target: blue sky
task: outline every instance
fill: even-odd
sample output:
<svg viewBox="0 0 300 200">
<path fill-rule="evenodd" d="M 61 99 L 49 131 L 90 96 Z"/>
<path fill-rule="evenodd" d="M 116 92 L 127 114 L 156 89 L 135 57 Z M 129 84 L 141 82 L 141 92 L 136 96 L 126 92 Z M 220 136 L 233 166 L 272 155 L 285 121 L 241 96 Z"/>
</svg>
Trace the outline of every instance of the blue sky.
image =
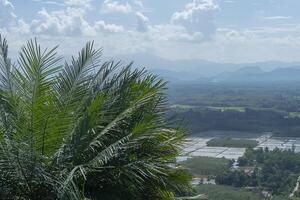
<svg viewBox="0 0 300 200">
<path fill-rule="evenodd" d="M 109 56 L 137 55 L 141 53 L 157 56 L 170 60 L 191 59 L 201 59 L 219 62 L 231 62 L 240 63 L 276 60 L 285 62 L 300 61 L 300 0 L 294 0 L 121 0 L 0 0 L 0 32 L 9 40 L 12 54 L 17 53 L 17 49 L 28 39 L 36 36 L 44 46 L 60 45 L 59 51 L 65 55 L 74 54 L 88 40 L 95 40 L 97 45 L 104 48 L 104 53 Z"/>
</svg>

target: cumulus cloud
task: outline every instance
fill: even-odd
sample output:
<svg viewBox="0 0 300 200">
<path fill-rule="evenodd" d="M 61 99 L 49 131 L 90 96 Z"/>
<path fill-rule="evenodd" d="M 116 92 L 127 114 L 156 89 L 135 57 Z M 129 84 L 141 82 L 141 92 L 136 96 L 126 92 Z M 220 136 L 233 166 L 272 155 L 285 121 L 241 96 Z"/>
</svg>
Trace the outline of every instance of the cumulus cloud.
<svg viewBox="0 0 300 200">
<path fill-rule="evenodd" d="M 29 29 L 30 29 L 28 24 L 21 18 L 17 18 L 19 17 L 15 14 L 15 8 L 13 4 L 8 0 L 0 0 L 0 29 L 3 31 L 15 31 L 19 33 L 28 33 Z"/>
<path fill-rule="evenodd" d="M 14 7 L 12 3 L 8 0 L 2 0 L 0 1 L 1 3 L 4 7 L 8 7 L 12 9 L 14 9 Z"/>
<path fill-rule="evenodd" d="M 225 2 L 216 0 L 187 0 L 188 4 L 180 10 L 172 15 L 171 21 L 155 23 L 146 16 L 151 16 L 144 7 L 141 0 L 103 0 L 104 6 L 98 5 L 99 9 L 106 9 L 106 13 L 100 13 L 96 9 L 96 0 L 59 0 L 55 1 L 39 0 L 38 6 L 45 6 L 45 9 L 40 8 L 40 12 L 31 14 L 32 18 L 25 21 L 14 7 L 18 6 L 17 1 L 7 0 L 0 0 L 0 32 L 8 38 L 12 47 L 12 51 L 17 55 L 16 49 L 28 39 L 36 35 L 42 43 L 47 46 L 58 44 L 69 43 L 61 46 L 61 54 L 70 55 L 82 46 L 86 41 L 95 39 L 99 47 L 103 46 L 106 53 L 112 55 L 129 54 L 143 51 L 172 60 L 177 59 L 205 59 L 223 62 L 245 62 L 263 60 L 299 60 L 300 42 L 299 38 L 300 32 L 300 25 L 295 24 L 277 25 L 273 22 L 269 26 L 265 21 L 289 19 L 285 16 L 278 16 L 274 13 L 264 19 L 264 26 L 250 27 L 231 26 L 228 24 L 223 27 L 216 28 L 214 24 L 214 15 L 219 9 L 217 2 Z M 55 6 L 47 7 L 50 2 L 60 2 Z M 114 24 L 119 19 L 118 23 L 125 23 L 122 25 Z"/>
<path fill-rule="evenodd" d="M 109 24 L 102 20 L 98 21 L 96 21 L 94 26 L 92 27 L 94 28 L 96 32 L 103 31 L 108 32 L 112 32 L 116 33 L 123 32 L 124 30 L 123 26 L 118 25 L 114 24 Z"/>
<path fill-rule="evenodd" d="M 85 13 L 86 13 L 85 9 L 81 8 L 68 7 L 65 9 L 49 12 L 45 8 L 39 11 L 40 18 L 32 22 L 32 31 L 38 34 L 62 35 L 73 36 L 84 35 L 89 36 L 96 35 L 98 31 L 115 32 L 119 32 L 123 31 L 123 27 L 114 24 L 110 24 L 106 23 L 102 20 L 97 21 L 93 23 L 89 23 L 85 18 Z"/>
<path fill-rule="evenodd" d="M 146 32 L 148 29 L 149 25 L 149 21 L 148 17 L 146 17 L 143 13 L 139 12 L 136 12 L 137 26 L 136 28 L 138 32 Z"/>
<path fill-rule="evenodd" d="M 44 8 L 40 11 L 38 13 L 40 17 L 40 18 L 33 21 L 32 24 L 32 29 L 35 33 L 42 34 L 59 34 L 76 35 L 81 34 L 86 31 L 84 30 L 87 28 L 87 24 L 83 18 L 84 12 L 84 10 L 79 8 L 72 8 L 70 7 L 65 10 L 61 10 L 49 12 Z"/>
<path fill-rule="evenodd" d="M 165 24 L 163 25 L 157 25 L 149 27 L 149 37 L 154 41 L 176 42 L 200 42 L 204 39 L 202 34 L 198 32 L 192 33 L 188 32 L 184 27 L 170 24 Z"/>
<path fill-rule="evenodd" d="M 214 14 L 216 10 L 218 10 L 219 7 L 215 0 L 193 0 L 192 2 L 187 4 L 184 9 L 184 10 L 177 12 L 174 13 L 171 19 L 171 23 L 181 25 L 185 27 L 190 31 L 196 32 L 200 32 L 207 38 L 211 38 L 211 36 L 215 33 L 216 29 L 215 25 L 214 24 Z"/>
<path fill-rule="evenodd" d="M 90 22 L 86 19 L 86 14 L 91 8 L 91 4 L 92 0 L 68 0 L 64 1 L 64 7 L 57 10 L 51 11 L 46 10 L 48 9 L 43 8 L 38 12 L 36 17 L 32 21 L 27 23 L 24 19 L 17 16 L 14 11 L 14 5 L 8 0 L 0 0 L 0 28 L 1 32 L 10 32 L 14 33 L 19 34 L 29 33 L 37 35 L 62 36 L 95 36 L 100 33 L 116 33 L 124 31 L 123 26 L 114 24 L 110 24 L 103 20 L 97 20 Z M 46 1 L 34 0 L 40 2 L 44 2 Z"/>
<path fill-rule="evenodd" d="M 140 8 L 142 8 L 143 10 L 144 6 L 142 0 L 134 0 L 133 3 Z"/>
<path fill-rule="evenodd" d="M 132 7 L 128 2 L 124 3 L 120 3 L 119 1 L 109 0 L 104 0 L 103 4 L 102 5 L 102 12 L 109 13 L 129 13 L 133 12 L 133 8 Z"/>
<path fill-rule="evenodd" d="M 149 18 L 145 16 L 142 12 L 143 9 L 144 11 L 144 6 L 142 0 L 130 0 L 130 3 L 128 2 L 112 0 L 105 0 L 102 4 L 101 12 L 105 14 L 114 14 L 112 13 L 119 14 L 128 14 L 127 20 L 128 18 L 133 19 L 134 16 L 136 20 L 136 31 L 141 32 L 147 32 L 149 29 Z"/>
<path fill-rule="evenodd" d="M 10 26 L 15 22 L 16 18 L 16 16 L 14 12 L 14 8 L 13 4 L 9 1 L 7 0 L 0 0 L 0 23 L 1 27 L 5 27 Z"/>
<path fill-rule="evenodd" d="M 191 32 L 187 31 L 185 27 L 167 23 L 168 24 L 162 24 L 150 25 L 150 21 L 148 17 L 146 17 L 143 13 L 139 12 L 136 12 L 137 25 L 136 28 L 137 34 L 142 33 L 147 35 L 147 40 L 154 41 L 162 41 L 175 42 L 173 41 L 182 42 L 191 42 L 191 41 L 195 42 L 199 42 L 203 40 L 204 38 L 203 34 L 199 32 Z"/>
</svg>

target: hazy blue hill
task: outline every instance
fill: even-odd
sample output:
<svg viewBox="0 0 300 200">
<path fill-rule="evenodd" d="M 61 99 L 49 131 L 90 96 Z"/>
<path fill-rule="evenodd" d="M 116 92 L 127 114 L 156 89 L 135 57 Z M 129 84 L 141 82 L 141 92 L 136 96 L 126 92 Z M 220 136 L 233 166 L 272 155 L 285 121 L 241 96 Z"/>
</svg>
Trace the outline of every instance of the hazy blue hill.
<svg viewBox="0 0 300 200">
<path fill-rule="evenodd" d="M 215 82 L 230 81 L 243 81 L 248 79 L 252 79 L 260 76 L 264 73 L 265 73 L 260 67 L 254 66 L 252 67 L 248 66 L 250 67 L 245 67 L 232 72 L 224 72 L 212 78 L 211 81 Z"/>
<path fill-rule="evenodd" d="M 236 70 L 234 73 L 238 75 L 250 75 L 248 74 L 254 75 L 264 73 L 264 72 L 260 67 L 256 66 L 248 66 L 250 67 L 246 67 Z"/>
<path fill-rule="evenodd" d="M 122 56 L 121 59 L 125 61 L 130 61 L 134 60 L 135 64 L 138 66 L 144 67 L 157 71 L 165 70 L 162 72 L 167 72 L 167 71 L 173 75 L 177 78 L 183 80 L 194 80 L 203 77 L 210 77 L 229 70 L 238 70 L 242 66 L 229 63 L 217 63 L 199 59 L 200 60 L 169 60 L 156 56 L 148 54 L 141 53 L 129 56 Z"/>
<path fill-rule="evenodd" d="M 288 67 L 288 72 L 292 69 L 300 69 L 300 62 L 279 62 L 275 61 L 261 62 L 240 64 L 232 63 L 220 63 L 203 60 L 200 59 L 196 60 L 168 60 L 160 57 L 145 53 L 140 53 L 127 56 L 129 55 L 118 57 L 125 62 L 129 62 L 134 60 L 137 66 L 144 67 L 151 70 L 151 71 L 159 74 L 165 78 L 170 81 L 181 81 L 179 80 L 188 81 L 195 81 L 209 80 L 206 78 L 211 78 L 225 80 L 231 78 L 239 79 L 243 80 L 245 77 L 249 77 L 245 80 L 256 80 L 256 76 L 259 79 L 266 77 L 269 81 L 270 80 L 274 79 L 261 72 L 267 72 L 274 70 L 270 75 L 278 77 L 277 72 L 289 75 L 290 73 L 281 71 Z M 291 76 L 296 78 L 295 75 Z M 277 69 L 280 71 L 275 70 Z"/>
<path fill-rule="evenodd" d="M 222 73 L 212 79 L 215 82 L 293 82 L 300 81 L 300 68 L 293 67 L 287 68 L 280 68 L 267 72 L 260 69 L 262 68 L 256 67 L 248 67 L 232 72 Z"/>
<path fill-rule="evenodd" d="M 163 69 L 158 69 L 159 68 L 155 69 L 150 69 L 149 71 L 155 74 L 158 74 L 166 80 L 172 82 L 179 82 L 193 80 L 199 79 L 200 75 L 195 74 L 184 71 L 175 71 Z"/>
</svg>

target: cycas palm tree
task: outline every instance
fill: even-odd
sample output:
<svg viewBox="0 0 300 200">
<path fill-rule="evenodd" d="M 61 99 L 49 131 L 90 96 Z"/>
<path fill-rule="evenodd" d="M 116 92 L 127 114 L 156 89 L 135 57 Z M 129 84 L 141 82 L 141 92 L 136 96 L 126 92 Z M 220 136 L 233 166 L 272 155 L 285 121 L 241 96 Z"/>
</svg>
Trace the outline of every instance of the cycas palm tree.
<svg viewBox="0 0 300 200">
<path fill-rule="evenodd" d="M 87 43 L 77 57 L 61 66 L 61 59 L 57 57 L 56 48 L 50 49 L 42 49 L 36 40 L 31 40 L 21 49 L 18 61 L 14 64 L 8 56 L 8 46 L 6 40 L 0 38 L 0 152 L 0 199 L 162 199 L 172 199 L 175 193 L 187 189 L 189 177 L 186 173 L 175 165 L 175 159 L 183 139 L 183 133 L 178 129 L 171 128 L 164 116 L 166 109 L 165 82 L 153 75 L 149 74 L 144 70 L 132 70 L 132 63 L 123 67 L 121 63 L 112 61 L 105 62 L 101 61 L 101 50 L 94 49 L 93 42 Z"/>
</svg>

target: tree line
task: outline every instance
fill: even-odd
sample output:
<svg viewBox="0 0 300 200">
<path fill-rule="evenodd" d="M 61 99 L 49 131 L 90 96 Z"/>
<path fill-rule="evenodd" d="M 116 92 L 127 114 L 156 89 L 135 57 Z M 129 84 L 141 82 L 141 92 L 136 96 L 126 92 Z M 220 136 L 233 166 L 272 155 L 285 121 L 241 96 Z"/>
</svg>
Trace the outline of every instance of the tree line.
<svg viewBox="0 0 300 200">
<path fill-rule="evenodd" d="M 271 152 L 268 148 L 264 149 L 260 148 L 255 150 L 253 149 L 247 149 L 243 157 L 239 158 L 238 163 L 241 170 L 228 170 L 216 176 L 216 183 L 223 185 L 230 185 L 236 187 L 254 187 L 259 189 L 268 191 L 272 194 L 277 195 L 288 195 L 294 189 L 298 177 L 300 172 L 300 153 L 296 153 L 293 149 L 289 150 L 280 150 L 277 148 L 272 151 Z"/>
</svg>

